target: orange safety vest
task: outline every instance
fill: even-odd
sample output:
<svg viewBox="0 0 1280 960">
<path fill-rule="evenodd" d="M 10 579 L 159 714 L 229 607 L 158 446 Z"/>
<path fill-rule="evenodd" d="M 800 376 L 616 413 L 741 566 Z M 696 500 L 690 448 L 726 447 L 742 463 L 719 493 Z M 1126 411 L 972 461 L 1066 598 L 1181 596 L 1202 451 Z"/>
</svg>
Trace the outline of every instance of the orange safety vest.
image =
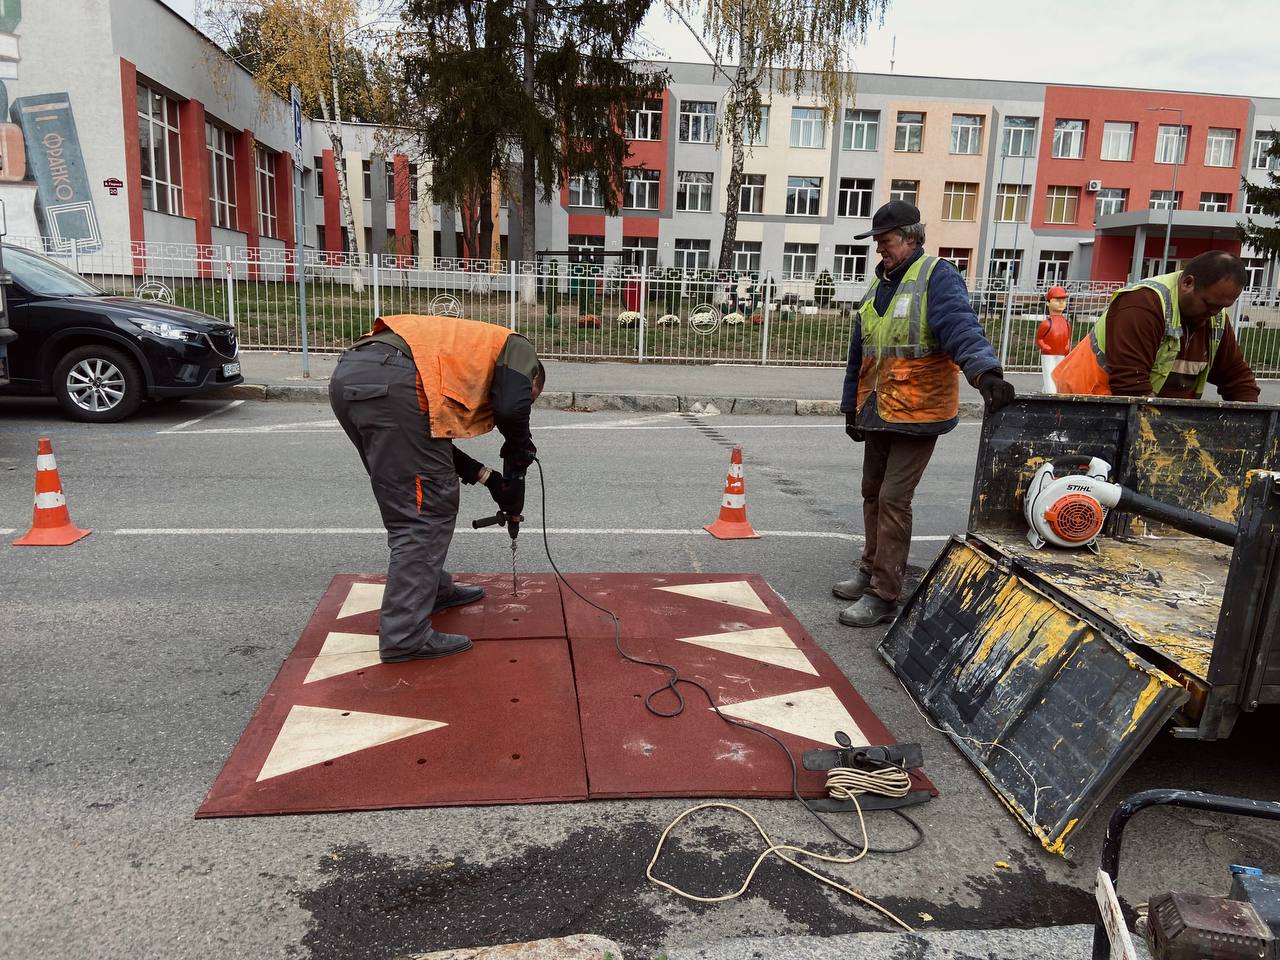
<svg viewBox="0 0 1280 960">
<path fill-rule="evenodd" d="M 434 438 L 466 438 L 479 436 L 493 429 L 495 416 L 489 398 L 496 361 L 512 332 L 507 328 L 484 322 L 441 316 L 405 314 L 377 318 L 370 335 L 389 329 L 407 342 L 417 369 L 420 408 L 429 415 L 431 433 Z"/>
</svg>

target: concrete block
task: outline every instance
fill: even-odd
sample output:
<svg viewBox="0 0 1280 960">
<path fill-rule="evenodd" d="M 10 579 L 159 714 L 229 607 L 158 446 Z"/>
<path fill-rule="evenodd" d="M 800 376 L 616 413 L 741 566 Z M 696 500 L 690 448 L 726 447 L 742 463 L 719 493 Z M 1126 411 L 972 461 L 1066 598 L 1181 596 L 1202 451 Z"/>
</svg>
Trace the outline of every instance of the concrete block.
<svg viewBox="0 0 1280 960">
<path fill-rule="evenodd" d="M 676 412 L 679 408 L 679 398 L 671 395 L 624 394 L 580 393 L 575 391 L 573 405 L 578 408 L 597 411 L 658 412 Z"/>
<path fill-rule="evenodd" d="M 713 416 L 719 415 L 731 410 L 733 403 L 733 398 L 721 397 L 682 396 L 680 400 L 680 411 L 702 415 Z"/>
<path fill-rule="evenodd" d="M 731 412 L 736 415 L 754 414 L 761 415 L 795 415 L 797 408 L 797 401 L 793 399 L 771 398 L 738 398 L 733 401 Z"/>
<path fill-rule="evenodd" d="M 328 403 L 328 387 L 326 382 L 321 384 L 290 384 L 280 385 L 276 384 L 266 385 L 266 400 L 273 400 L 297 402 Z"/>
<path fill-rule="evenodd" d="M 212 399 L 265 401 L 267 397 L 267 387 L 262 384 L 254 384 L 245 383 L 210 392 L 201 396 Z"/>
<path fill-rule="evenodd" d="M 596 935 L 573 935 L 567 937 L 485 947 L 462 948 L 412 955 L 410 960 L 505 960 L 623 960 L 622 950 L 615 942 Z"/>
<path fill-rule="evenodd" d="M 801 399 L 796 401 L 796 415 L 801 416 L 841 416 L 839 400 L 811 400 Z"/>
<path fill-rule="evenodd" d="M 574 405 L 574 394 L 570 391 L 560 391 L 556 392 L 544 391 L 535 402 L 534 406 L 540 408 L 565 409 Z"/>
</svg>

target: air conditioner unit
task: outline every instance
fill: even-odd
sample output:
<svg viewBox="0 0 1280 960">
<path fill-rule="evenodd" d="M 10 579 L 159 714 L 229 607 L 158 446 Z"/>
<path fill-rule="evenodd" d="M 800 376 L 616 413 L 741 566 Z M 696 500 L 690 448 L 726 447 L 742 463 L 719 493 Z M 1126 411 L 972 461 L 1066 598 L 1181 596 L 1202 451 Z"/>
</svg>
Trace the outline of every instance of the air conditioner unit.
<svg viewBox="0 0 1280 960">
<path fill-rule="evenodd" d="M 1100 191 L 1103 187 L 1102 180 L 1088 180 L 1086 188 L 1087 192 L 1096 193 Z"/>
</svg>

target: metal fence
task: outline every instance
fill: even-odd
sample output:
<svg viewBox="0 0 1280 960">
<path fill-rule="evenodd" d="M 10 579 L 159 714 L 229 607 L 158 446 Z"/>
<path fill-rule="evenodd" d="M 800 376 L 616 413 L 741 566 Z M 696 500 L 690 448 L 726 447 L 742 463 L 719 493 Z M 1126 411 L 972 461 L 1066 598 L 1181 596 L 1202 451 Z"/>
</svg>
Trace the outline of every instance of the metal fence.
<svg viewBox="0 0 1280 960">
<path fill-rule="evenodd" d="M 303 259 L 309 348 L 320 352 L 340 350 L 367 330 L 376 316 L 400 313 L 440 313 L 499 323 L 531 339 L 540 356 L 555 359 L 840 366 L 845 363 L 855 307 L 867 289 L 867 281 L 834 279 L 826 271 L 805 279 L 766 272 L 751 276 L 720 271 L 571 263 L 563 257 L 507 263 L 501 272 L 490 271 L 488 262 L 306 251 Z M 295 256 L 291 250 L 147 242 L 104 245 L 90 254 L 53 240 L 7 240 L 53 256 L 110 291 L 191 307 L 235 323 L 244 349 L 298 350 L 304 345 Z M 1008 371 L 1039 371 L 1035 333 L 1044 316 L 1044 287 L 1012 287 L 1000 280 L 978 280 L 971 285 L 970 302 Z M 1247 359 L 1260 377 L 1280 377 L 1280 293 L 1247 289 L 1235 308 L 1236 329 Z M 1073 343 L 1086 336 L 1118 285 L 1071 282 L 1068 309 Z"/>
</svg>

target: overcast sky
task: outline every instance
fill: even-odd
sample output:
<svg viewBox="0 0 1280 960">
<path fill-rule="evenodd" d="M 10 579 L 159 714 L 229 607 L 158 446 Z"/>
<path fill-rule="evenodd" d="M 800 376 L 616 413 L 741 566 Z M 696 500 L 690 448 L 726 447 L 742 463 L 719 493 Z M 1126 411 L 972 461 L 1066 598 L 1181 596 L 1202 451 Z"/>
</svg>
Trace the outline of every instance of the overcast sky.
<svg viewBox="0 0 1280 960">
<path fill-rule="evenodd" d="M 1167 89 L 1280 98 L 1280 51 L 1280 4 L 1273 0 L 1240 0 L 1220 5 L 1198 0 L 1077 0 L 1073 3 L 1038 3 L 1033 0 L 918 0 L 910 4 L 900 1 L 892 4 L 885 20 L 854 53 L 856 70 L 886 73 L 895 73 L 947 77 L 1003 79 Z M 656 3 L 643 31 L 648 40 L 674 60 L 705 61 L 705 57 L 682 25 L 666 23 Z M 199 0 L 162 0 L 190 19 Z"/>
</svg>

